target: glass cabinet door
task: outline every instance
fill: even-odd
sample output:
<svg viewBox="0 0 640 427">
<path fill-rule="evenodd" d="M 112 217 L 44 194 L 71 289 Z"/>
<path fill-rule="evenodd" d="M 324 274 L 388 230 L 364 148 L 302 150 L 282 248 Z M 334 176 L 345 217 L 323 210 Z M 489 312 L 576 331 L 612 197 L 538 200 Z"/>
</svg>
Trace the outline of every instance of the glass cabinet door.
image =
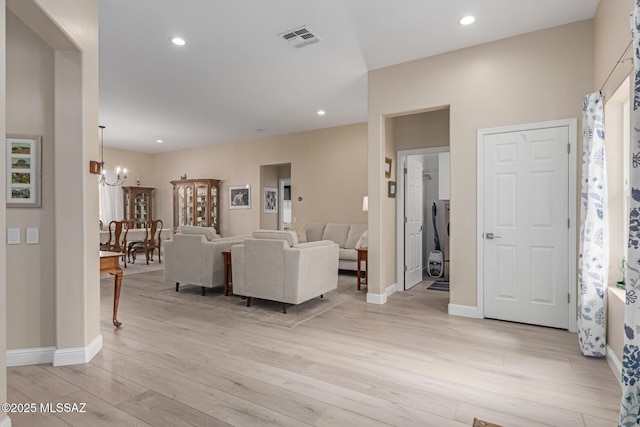
<svg viewBox="0 0 640 427">
<path fill-rule="evenodd" d="M 125 191 L 124 194 L 124 217 L 125 219 L 129 219 L 131 218 L 130 205 L 130 191 Z"/>
<path fill-rule="evenodd" d="M 194 226 L 194 201 L 193 186 L 188 186 L 185 191 L 186 195 L 186 221 L 185 225 Z"/>
<path fill-rule="evenodd" d="M 211 186 L 210 201 L 211 204 L 210 209 L 211 227 L 215 228 L 217 233 L 220 234 L 220 230 L 218 228 L 218 220 L 217 222 L 218 209 L 217 202 L 218 204 L 217 190 L 217 186 Z"/>
<path fill-rule="evenodd" d="M 197 218 L 196 225 L 202 227 L 207 227 L 207 217 L 208 213 L 207 198 L 207 185 L 198 185 L 196 188 L 197 201 L 196 199 Z"/>
<path fill-rule="evenodd" d="M 183 225 L 185 225 L 185 214 L 186 210 L 185 199 L 185 194 L 184 187 L 179 187 L 177 188 L 178 196 L 178 209 L 177 207 L 178 215 L 178 226 Z"/>
<path fill-rule="evenodd" d="M 133 219 L 135 220 L 136 228 L 143 228 L 145 223 L 149 220 L 148 213 L 149 202 L 149 198 L 147 194 L 143 193 L 140 193 L 135 196 L 134 201 L 134 215 Z"/>
</svg>

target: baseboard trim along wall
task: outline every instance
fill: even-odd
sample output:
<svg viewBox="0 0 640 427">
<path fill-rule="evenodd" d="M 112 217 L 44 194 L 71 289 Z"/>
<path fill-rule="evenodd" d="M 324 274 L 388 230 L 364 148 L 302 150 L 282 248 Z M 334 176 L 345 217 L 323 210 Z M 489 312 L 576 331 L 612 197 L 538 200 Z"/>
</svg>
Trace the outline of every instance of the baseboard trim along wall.
<svg viewBox="0 0 640 427">
<path fill-rule="evenodd" d="M 21 366 L 39 364 L 48 364 L 53 363 L 54 357 L 55 347 L 43 347 L 41 348 L 32 348 L 11 350 L 7 350 L 6 355 L 6 367 Z"/>
<path fill-rule="evenodd" d="M 386 289 L 384 294 L 374 294 L 367 292 L 367 303 L 376 304 L 381 305 L 386 303 L 389 296 L 396 292 L 397 285 L 395 283 L 390 285 Z"/>
<path fill-rule="evenodd" d="M 477 307 L 471 306 L 467 306 L 452 304 L 448 304 L 448 314 L 461 317 L 478 318 L 478 311 Z"/>
<path fill-rule="evenodd" d="M 0 427 L 11 427 L 12 425 L 11 419 L 7 416 L 2 420 L 0 420 Z"/>
<path fill-rule="evenodd" d="M 615 354 L 608 344 L 606 347 L 607 354 L 606 359 L 613 373 L 620 385 L 622 385 L 622 379 L 621 377 L 622 373 L 622 369 L 621 362 L 617 358 Z"/>
<path fill-rule="evenodd" d="M 54 355 L 53 366 L 61 366 L 81 364 L 87 363 L 101 350 L 103 342 L 102 339 L 102 335 L 98 335 L 87 347 L 64 349 L 56 350 Z"/>
<path fill-rule="evenodd" d="M 54 347 L 33 348 L 12 350 L 7 350 L 6 355 L 6 366 L 9 367 L 39 364 L 52 364 L 55 366 L 61 366 L 87 363 L 102 349 L 102 335 L 98 335 L 87 347 L 66 349 L 62 349 L 58 350 Z M 1 423 L 0 427 L 3 427 Z"/>
</svg>

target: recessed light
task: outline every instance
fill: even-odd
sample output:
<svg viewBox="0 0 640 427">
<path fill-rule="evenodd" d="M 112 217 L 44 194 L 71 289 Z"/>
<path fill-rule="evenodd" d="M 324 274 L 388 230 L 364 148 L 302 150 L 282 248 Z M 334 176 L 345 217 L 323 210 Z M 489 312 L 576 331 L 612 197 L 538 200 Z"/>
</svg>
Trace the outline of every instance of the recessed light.
<svg viewBox="0 0 640 427">
<path fill-rule="evenodd" d="M 163 140 L 159 139 L 155 141 L 158 143 L 161 144 L 163 143 Z"/>
<path fill-rule="evenodd" d="M 180 37 L 174 37 L 170 39 L 172 43 L 178 46 L 184 46 L 186 43 L 186 41 Z"/>
<path fill-rule="evenodd" d="M 459 23 L 462 25 L 469 25 L 475 22 L 475 17 L 470 15 L 469 15 L 460 19 Z"/>
<path fill-rule="evenodd" d="M 317 114 L 321 116 L 325 115 L 325 111 L 323 110 L 318 110 Z"/>
</svg>

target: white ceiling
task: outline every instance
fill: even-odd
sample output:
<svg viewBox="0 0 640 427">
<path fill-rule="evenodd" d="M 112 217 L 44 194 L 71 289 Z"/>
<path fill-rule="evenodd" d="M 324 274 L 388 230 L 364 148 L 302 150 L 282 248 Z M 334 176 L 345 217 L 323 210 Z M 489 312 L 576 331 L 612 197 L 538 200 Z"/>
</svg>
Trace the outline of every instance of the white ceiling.
<svg viewBox="0 0 640 427">
<path fill-rule="evenodd" d="M 161 152 L 367 121 L 367 71 L 511 36 L 593 17 L 599 0 L 190 0 L 100 0 L 100 123 L 105 126 L 104 143 L 109 146 L 147 152 Z M 278 34 L 305 24 L 321 38 L 321 42 L 298 49 L 279 38 Z M 467 28 L 457 22 L 466 14 L 473 14 L 478 20 Z M 176 34 L 188 41 L 185 47 L 177 47 L 169 42 Z M 324 117 L 316 114 L 319 109 L 327 110 Z"/>
</svg>

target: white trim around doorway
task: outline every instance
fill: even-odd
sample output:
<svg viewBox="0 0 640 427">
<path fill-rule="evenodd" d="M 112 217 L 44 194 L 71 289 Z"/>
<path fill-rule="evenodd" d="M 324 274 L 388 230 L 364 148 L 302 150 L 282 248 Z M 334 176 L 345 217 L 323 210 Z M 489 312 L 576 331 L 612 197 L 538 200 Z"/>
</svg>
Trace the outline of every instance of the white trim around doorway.
<svg viewBox="0 0 640 427">
<path fill-rule="evenodd" d="M 569 163 L 568 167 L 569 191 L 568 197 L 569 203 L 569 242 L 568 246 L 569 276 L 569 293 L 570 297 L 569 312 L 569 331 L 577 333 L 577 252 L 576 248 L 577 242 L 577 166 L 577 118 L 551 121 L 492 128 L 478 129 L 477 134 L 477 174 L 476 178 L 477 186 L 477 234 L 476 238 L 477 250 L 477 318 L 484 318 L 484 304 L 483 237 L 481 232 L 484 225 L 483 202 L 484 193 L 482 179 L 484 171 L 483 167 L 484 139 L 486 135 L 566 126 L 568 127 L 569 150 Z"/>
</svg>

